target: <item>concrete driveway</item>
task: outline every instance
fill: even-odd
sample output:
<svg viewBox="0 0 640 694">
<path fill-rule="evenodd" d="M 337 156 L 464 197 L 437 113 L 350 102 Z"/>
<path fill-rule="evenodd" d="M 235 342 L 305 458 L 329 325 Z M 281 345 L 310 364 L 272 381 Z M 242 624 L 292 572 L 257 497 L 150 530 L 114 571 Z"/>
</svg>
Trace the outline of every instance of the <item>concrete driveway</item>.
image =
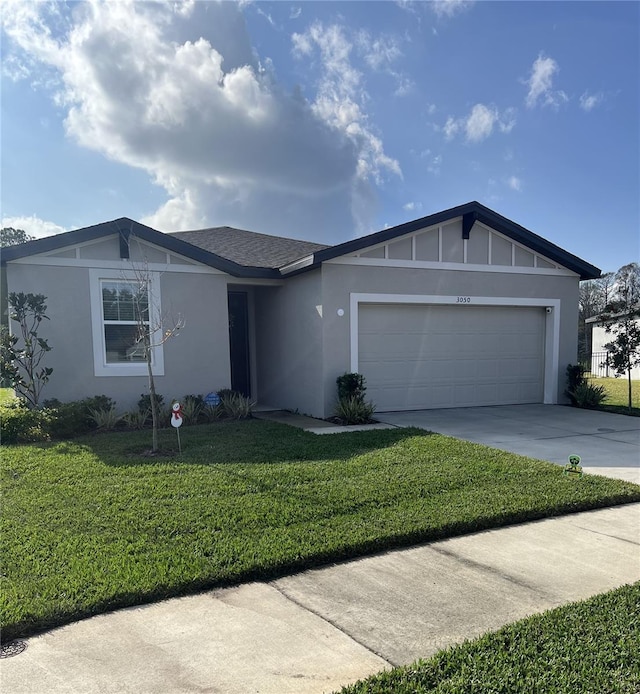
<svg viewBox="0 0 640 694">
<path fill-rule="evenodd" d="M 556 405 L 518 405 L 386 413 L 376 413 L 376 420 L 397 426 L 414 426 L 461 439 L 564 465 L 570 453 L 580 455 L 584 471 L 640 483 L 640 418 Z"/>
</svg>

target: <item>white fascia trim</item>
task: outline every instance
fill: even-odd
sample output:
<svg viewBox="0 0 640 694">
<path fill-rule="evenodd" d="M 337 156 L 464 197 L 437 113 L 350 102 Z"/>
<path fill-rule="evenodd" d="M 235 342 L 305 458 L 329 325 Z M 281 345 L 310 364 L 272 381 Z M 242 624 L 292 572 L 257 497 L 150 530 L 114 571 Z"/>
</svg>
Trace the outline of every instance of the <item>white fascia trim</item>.
<svg viewBox="0 0 640 694">
<path fill-rule="evenodd" d="M 104 339 L 104 329 L 102 313 L 101 280 L 119 281 L 136 280 L 135 272 L 129 271 L 106 271 L 98 269 L 89 270 L 90 292 L 91 321 L 94 367 L 94 373 L 95 377 L 112 376 L 148 376 L 147 363 L 115 364 L 107 364 L 105 359 L 106 349 Z M 152 334 L 152 339 L 157 344 L 153 349 L 152 371 L 154 375 L 164 376 L 164 359 L 162 343 L 160 285 L 160 274 L 153 272 L 150 277 L 149 299 L 151 312 L 151 324 L 155 323 L 158 327 Z"/>
<path fill-rule="evenodd" d="M 544 404 L 557 404 L 557 392 L 559 361 L 560 313 L 561 299 L 505 297 L 412 295 L 361 293 L 350 293 L 350 372 L 359 372 L 358 355 L 359 344 L 358 313 L 360 304 L 412 304 L 474 306 L 514 306 L 546 308 L 544 374 Z"/>
<path fill-rule="evenodd" d="M 35 256 L 30 256 L 13 260 L 8 262 L 17 264 L 83 268 L 107 270 L 122 272 L 143 264 L 128 259 L 116 260 L 100 260 Z M 144 268 L 154 272 L 169 272 L 199 274 L 207 274 L 226 275 L 223 271 L 205 265 L 197 266 L 177 264 L 149 263 Z"/>
<path fill-rule="evenodd" d="M 283 266 L 279 269 L 282 274 L 285 275 L 308 266 L 312 265 L 314 260 L 314 255 L 312 254 L 296 261 Z"/>
<path fill-rule="evenodd" d="M 565 276 L 578 277 L 578 274 L 567 269 L 541 268 L 518 266 L 487 265 L 429 261 L 421 261 L 352 257 L 341 257 L 325 261 L 325 263 L 332 264 L 383 267 L 391 267 L 413 269 L 448 270 L 497 273 Z"/>
</svg>

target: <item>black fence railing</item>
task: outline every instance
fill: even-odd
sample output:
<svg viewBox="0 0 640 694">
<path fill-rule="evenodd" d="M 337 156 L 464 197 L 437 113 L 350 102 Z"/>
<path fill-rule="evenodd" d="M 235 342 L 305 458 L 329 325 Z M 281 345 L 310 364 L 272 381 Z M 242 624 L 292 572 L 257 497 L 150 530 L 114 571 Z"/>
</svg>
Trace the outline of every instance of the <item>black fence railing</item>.
<svg viewBox="0 0 640 694">
<path fill-rule="evenodd" d="M 607 351 L 603 351 L 599 352 L 591 352 L 590 369 L 591 375 L 597 377 L 609 377 L 614 375 L 612 370 L 606 363 Z"/>
</svg>

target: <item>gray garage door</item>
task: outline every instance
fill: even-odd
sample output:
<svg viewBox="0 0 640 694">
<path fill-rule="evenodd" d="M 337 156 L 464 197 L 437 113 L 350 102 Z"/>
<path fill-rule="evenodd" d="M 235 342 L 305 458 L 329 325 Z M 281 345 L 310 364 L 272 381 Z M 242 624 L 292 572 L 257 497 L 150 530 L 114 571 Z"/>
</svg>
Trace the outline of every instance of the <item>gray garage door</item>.
<svg viewBox="0 0 640 694">
<path fill-rule="evenodd" d="M 367 394 L 382 411 L 475 406 L 486 405 L 539 403 L 543 401 L 545 312 L 543 308 L 394 304 L 364 304 L 359 306 L 359 370 L 367 378 Z"/>
</svg>

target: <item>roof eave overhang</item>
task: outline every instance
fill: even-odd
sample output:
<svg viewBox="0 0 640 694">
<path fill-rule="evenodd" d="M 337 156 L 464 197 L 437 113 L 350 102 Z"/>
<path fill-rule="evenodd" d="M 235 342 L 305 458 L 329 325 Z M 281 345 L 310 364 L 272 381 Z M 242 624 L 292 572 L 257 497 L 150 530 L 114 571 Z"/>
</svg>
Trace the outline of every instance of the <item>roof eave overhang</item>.
<svg viewBox="0 0 640 694">
<path fill-rule="evenodd" d="M 2 249 L 1 260 L 2 265 L 17 259 L 54 251 L 81 243 L 85 243 L 116 234 L 120 234 L 121 246 L 128 242 L 131 234 L 171 252 L 178 254 L 236 277 L 277 279 L 282 277 L 277 269 L 260 267 L 243 266 L 152 228 L 127 218 L 121 218 L 113 221 L 103 223 L 82 229 L 40 239 Z"/>
<path fill-rule="evenodd" d="M 414 232 L 427 227 L 435 226 L 459 217 L 462 217 L 463 237 L 468 239 L 473 225 L 476 221 L 483 223 L 515 241 L 553 260 L 579 275 L 581 280 L 600 278 L 601 273 L 600 269 L 573 255 L 512 221 L 505 218 L 477 202 L 471 202 L 432 215 L 415 220 L 363 237 L 340 244 L 318 252 L 314 254 L 314 263 L 304 269 L 310 269 L 322 262 L 367 248 Z"/>
</svg>

